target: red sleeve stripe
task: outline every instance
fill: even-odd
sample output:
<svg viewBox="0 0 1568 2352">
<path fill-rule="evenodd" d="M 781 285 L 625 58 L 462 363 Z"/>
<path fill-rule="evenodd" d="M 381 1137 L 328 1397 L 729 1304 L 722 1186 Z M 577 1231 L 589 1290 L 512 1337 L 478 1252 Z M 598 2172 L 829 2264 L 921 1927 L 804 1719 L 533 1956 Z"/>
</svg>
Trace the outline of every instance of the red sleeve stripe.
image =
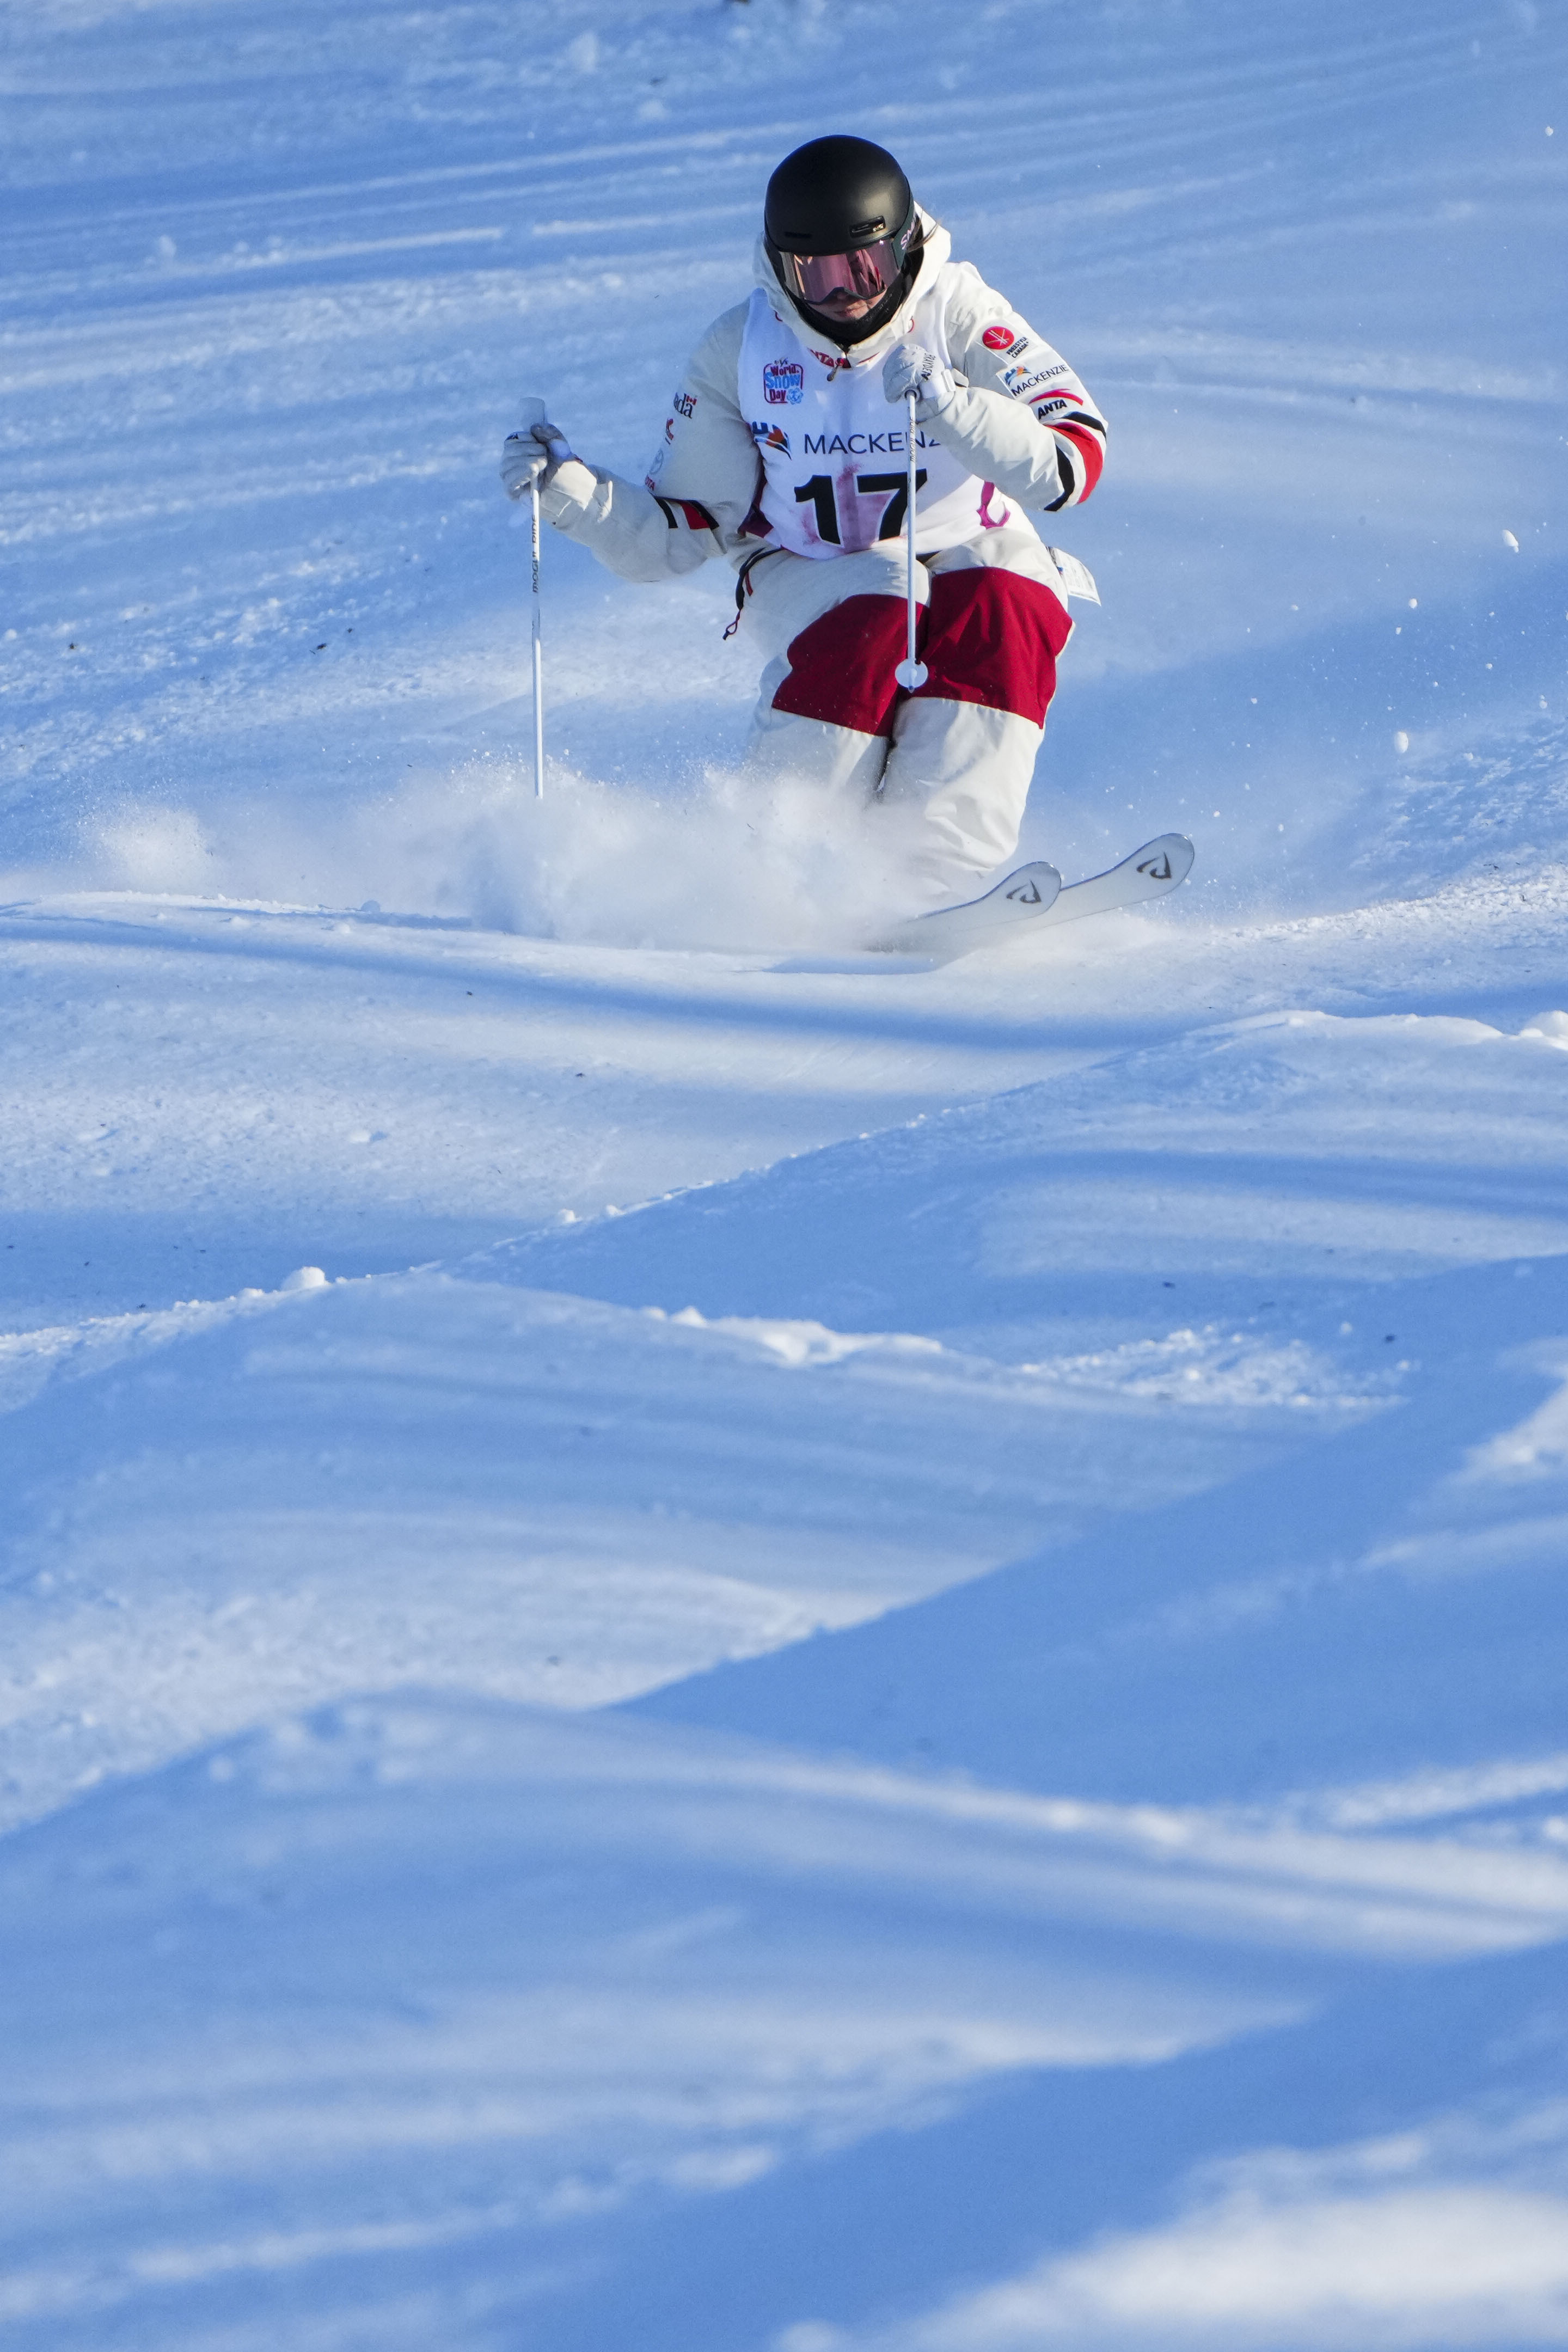
<svg viewBox="0 0 1568 2352">
<path fill-rule="evenodd" d="M 677 530 L 681 520 L 691 530 L 718 530 L 716 519 L 701 503 L 693 500 L 673 499 L 656 495 L 655 501 L 664 514 L 669 530 Z"/>
<path fill-rule="evenodd" d="M 1058 440 L 1057 446 L 1058 475 L 1063 486 L 1060 495 L 1047 505 L 1045 511 L 1055 514 L 1077 500 L 1079 491 L 1079 485 L 1074 463 L 1066 447 Z"/>
<path fill-rule="evenodd" d="M 1068 441 L 1082 458 L 1086 474 L 1081 497 L 1089 495 L 1099 480 L 1103 466 L 1103 450 L 1096 431 L 1088 421 L 1076 419 L 1070 423 L 1057 423 L 1051 428 L 1058 439 Z"/>
</svg>

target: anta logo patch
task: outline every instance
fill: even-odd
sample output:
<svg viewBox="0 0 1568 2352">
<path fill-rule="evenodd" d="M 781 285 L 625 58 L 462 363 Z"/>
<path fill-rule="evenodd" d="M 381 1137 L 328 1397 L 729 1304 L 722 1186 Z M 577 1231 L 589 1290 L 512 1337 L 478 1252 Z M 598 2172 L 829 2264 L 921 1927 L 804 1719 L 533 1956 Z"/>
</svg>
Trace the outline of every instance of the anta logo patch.
<svg viewBox="0 0 1568 2352">
<path fill-rule="evenodd" d="M 1021 345 L 1022 339 L 1016 336 L 1013 329 L 1005 325 L 997 324 L 987 328 L 983 334 L 982 341 L 985 347 L 994 352 L 1010 352 Z"/>
<path fill-rule="evenodd" d="M 679 392 L 675 396 L 672 404 L 676 414 L 689 420 L 693 415 L 696 404 L 696 395 L 684 392 Z"/>
<path fill-rule="evenodd" d="M 763 374 L 765 401 L 771 404 L 799 404 L 804 399 L 804 367 L 798 361 L 780 360 L 763 365 Z"/>
</svg>

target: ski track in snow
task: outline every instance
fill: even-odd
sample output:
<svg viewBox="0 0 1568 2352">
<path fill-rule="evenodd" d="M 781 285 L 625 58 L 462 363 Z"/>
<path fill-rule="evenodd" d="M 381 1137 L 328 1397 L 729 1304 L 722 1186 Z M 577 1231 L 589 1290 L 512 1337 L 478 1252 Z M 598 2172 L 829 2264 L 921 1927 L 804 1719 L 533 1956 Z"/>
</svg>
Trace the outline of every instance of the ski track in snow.
<svg viewBox="0 0 1568 2352">
<path fill-rule="evenodd" d="M 532 8 L 11 3 L 5 25 L 0 863 L 0 2317 L 35 2352 L 501 2352 L 1413 2351 L 1568 2343 L 1568 773 L 1561 280 L 1568 26 L 1555 0 L 1424 9 L 936 6 L 931 0 L 542 0 Z M 743 289 L 765 174 L 791 144 L 831 126 L 884 138 L 978 265 L 1083 369 L 1112 421 L 1105 486 L 1060 531 L 1101 583 L 1066 659 L 1021 850 L 1078 877 L 1175 824 L 1199 857 L 1174 899 L 935 971 L 865 952 L 900 871 L 879 815 L 749 795 L 736 765 L 755 673 L 720 577 L 664 593 L 617 587 L 564 543 L 547 549 L 548 796 L 531 797 L 524 555 L 493 473 L 520 394 L 541 388 L 579 447 L 637 478 L 695 334 Z"/>
</svg>

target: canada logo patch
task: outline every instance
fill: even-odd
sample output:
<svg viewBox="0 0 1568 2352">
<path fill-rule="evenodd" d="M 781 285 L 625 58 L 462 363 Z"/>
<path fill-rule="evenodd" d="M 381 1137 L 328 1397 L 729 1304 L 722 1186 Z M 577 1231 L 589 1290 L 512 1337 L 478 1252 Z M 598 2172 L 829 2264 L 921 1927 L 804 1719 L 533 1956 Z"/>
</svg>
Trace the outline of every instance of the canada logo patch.
<svg viewBox="0 0 1568 2352">
<path fill-rule="evenodd" d="M 765 402 L 773 404 L 799 404 L 804 398 L 804 366 L 800 362 L 781 360 L 764 364 L 763 372 Z"/>
</svg>

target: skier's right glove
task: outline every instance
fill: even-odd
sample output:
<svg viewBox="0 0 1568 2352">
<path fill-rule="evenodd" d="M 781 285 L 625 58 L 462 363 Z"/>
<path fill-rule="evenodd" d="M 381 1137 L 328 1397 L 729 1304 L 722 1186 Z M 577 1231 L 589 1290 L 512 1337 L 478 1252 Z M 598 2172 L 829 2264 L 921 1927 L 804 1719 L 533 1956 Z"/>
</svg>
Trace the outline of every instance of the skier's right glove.
<svg viewBox="0 0 1568 2352">
<path fill-rule="evenodd" d="M 562 432 L 553 424 L 544 419 L 528 430 L 509 436 L 503 446 L 500 477 L 508 496 L 515 501 L 526 497 L 536 478 L 542 489 L 573 454 Z"/>
</svg>

